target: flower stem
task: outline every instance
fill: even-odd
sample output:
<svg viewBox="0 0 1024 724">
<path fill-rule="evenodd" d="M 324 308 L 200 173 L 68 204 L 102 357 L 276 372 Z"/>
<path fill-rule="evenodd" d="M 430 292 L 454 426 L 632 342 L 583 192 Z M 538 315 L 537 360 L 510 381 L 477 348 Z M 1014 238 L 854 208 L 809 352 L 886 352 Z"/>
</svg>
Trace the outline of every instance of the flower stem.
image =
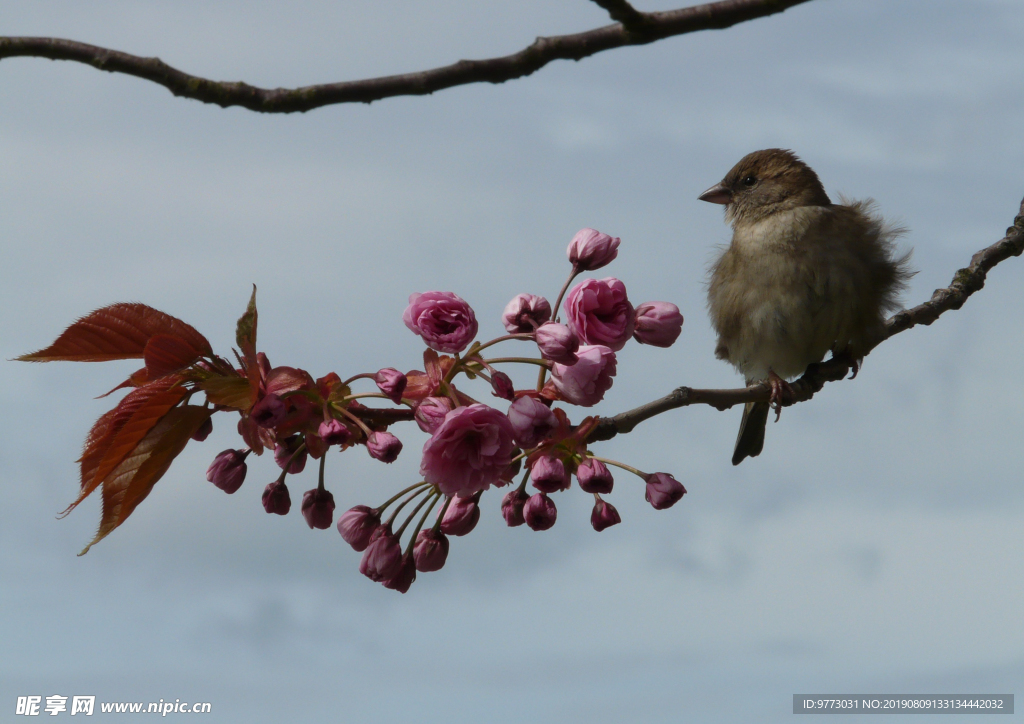
<svg viewBox="0 0 1024 724">
<path fill-rule="evenodd" d="M 411 536 L 406 553 L 406 555 L 412 555 L 418 535 L 431 511 L 435 507 L 436 503 L 441 497 L 439 491 L 429 496 L 430 503 L 429 507 L 424 512 Z M 414 510 L 413 515 L 416 515 Z"/>
<path fill-rule="evenodd" d="M 495 358 L 484 360 L 484 363 L 490 365 L 501 363 L 522 363 L 538 365 L 544 368 L 546 370 L 553 364 L 548 360 L 537 358 L 513 357 L 505 357 L 503 358 Z"/>
<path fill-rule="evenodd" d="M 318 488 L 318 492 L 323 492 L 325 488 L 324 487 L 324 478 L 326 458 L 326 453 L 320 457 L 319 473 Z"/>
<path fill-rule="evenodd" d="M 633 473 L 638 476 L 645 479 L 650 476 L 636 468 L 620 462 L 597 456 L 590 456 L 590 457 L 605 464 L 615 466 Z"/>
<path fill-rule="evenodd" d="M 396 500 L 413 490 L 419 487 L 429 485 L 424 481 L 419 482 L 406 488 L 393 496 L 383 504 L 377 508 L 378 512 L 382 512 Z"/>
<path fill-rule="evenodd" d="M 439 531 L 442 521 L 451 502 L 453 498 L 448 495 L 442 508 L 439 512 L 436 521 L 432 528 L 435 533 Z"/>
<path fill-rule="evenodd" d="M 365 378 L 371 379 L 375 379 L 375 375 L 371 373 L 361 373 L 353 376 L 346 380 L 341 384 L 348 386 L 353 382 L 358 379 Z"/>
<path fill-rule="evenodd" d="M 409 515 L 398 531 L 395 534 L 396 538 L 400 539 L 406 529 L 411 521 L 416 515 L 419 510 L 430 500 L 434 497 L 431 493 L 421 500 Z M 412 545 L 412 541 L 410 541 L 410 545 Z"/>
<path fill-rule="evenodd" d="M 364 433 L 367 440 L 372 432 L 366 424 L 356 416 L 354 415 L 343 406 L 337 403 L 331 403 L 332 407 L 356 423 Z"/>
<path fill-rule="evenodd" d="M 528 340 L 532 339 L 534 335 L 531 333 L 513 333 L 496 338 L 477 347 L 471 351 L 475 354 L 479 353 L 480 351 L 498 343 L 504 341 L 516 339 L 521 340 Z"/>
<path fill-rule="evenodd" d="M 397 506 L 388 520 L 386 524 L 390 527 L 394 520 L 405 506 L 411 501 L 430 488 L 423 487 L 411 494 Z M 404 530 L 405 525 L 403 525 L 401 530 Z"/>
</svg>

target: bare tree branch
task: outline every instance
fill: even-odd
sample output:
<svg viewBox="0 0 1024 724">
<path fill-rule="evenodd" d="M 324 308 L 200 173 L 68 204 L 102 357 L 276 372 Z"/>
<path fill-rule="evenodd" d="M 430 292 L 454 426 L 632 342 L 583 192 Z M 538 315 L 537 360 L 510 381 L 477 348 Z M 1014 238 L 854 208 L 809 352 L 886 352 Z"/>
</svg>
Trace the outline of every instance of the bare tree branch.
<svg viewBox="0 0 1024 724">
<path fill-rule="evenodd" d="M 929 301 L 898 313 L 887 320 L 885 331 L 871 346 L 871 350 L 888 339 L 917 325 L 929 325 L 945 312 L 960 309 L 971 295 L 983 288 L 988 270 L 1011 256 L 1020 256 L 1024 250 L 1024 200 L 1019 211 L 1003 239 L 973 255 L 970 265 L 957 271 L 949 287 L 936 290 Z M 721 410 L 749 402 L 770 400 L 770 387 L 766 382 L 745 388 L 716 390 L 679 387 L 664 397 L 609 418 L 602 418 L 587 440 L 592 441 L 608 440 L 620 433 L 629 433 L 641 422 L 666 411 L 695 404 L 707 404 Z M 808 400 L 828 382 L 845 379 L 853 368 L 853 360 L 842 356 L 809 367 L 803 376 L 791 385 L 795 395 L 783 404 L 789 405 Z"/>
<path fill-rule="evenodd" d="M 578 34 L 538 38 L 533 44 L 512 55 L 484 60 L 462 60 L 450 65 L 425 71 L 353 81 L 308 86 L 292 89 L 264 89 L 241 82 L 218 82 L 185 73 L 166 64 L 158 58 L 146 58 L 66 39 L 35 37 L 0 37 L 0 60 L 13 57 L 35 57 L 81 62 L 105 71 L 128 74 L 165 86 L 175 95 L 225 107 L 240 106 L 254 111 L 270 113 L 304 112 L 326 105 L 356 102 L 368 103 L 388 97 L 404 95 L 423 95 L 454 86 L 480 82 L 499 83 L 529 75 L 556 59 L 577 60 L 617 47 L 645 44 L 673 36 L 709 29 L 723 29 L 742 22 L 778 13 L 810 0 L 725 0 L 664 12 L 640 13 L 623 0 L 593 0 L 621 22 Z"/>
<path fill-rule="evenodd" d="M 648 14 L 638 11 L 629 3 L 624 0 L 593 0 L 593 2 L 607 11 L 612 19 L 622 24 L 628 32 L 643 32 L 646 28 L 649 21 Z"/>
</svg>

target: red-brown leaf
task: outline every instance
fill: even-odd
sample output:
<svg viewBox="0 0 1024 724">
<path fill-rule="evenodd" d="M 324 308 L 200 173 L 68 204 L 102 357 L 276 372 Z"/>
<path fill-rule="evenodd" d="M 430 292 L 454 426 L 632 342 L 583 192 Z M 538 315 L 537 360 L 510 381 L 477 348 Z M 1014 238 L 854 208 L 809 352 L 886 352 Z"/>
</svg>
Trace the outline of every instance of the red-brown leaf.
<svg viewBox="0 0 1024 724">
<path fill-rule="evenodd" d="M 79 496 L 61 515 L 66 515 L 95 490 L 105 476 L 131 449 L 148 431 L 168 409 L 179 402 L 186 392 L 183 388 L 173 387 L 179 380 L 175 377 L 168 377 L 132 391 L 122 399 L 116 408 L 101 416 L 87 437 L 82 456 L 79 460 L 81 467 L 81 490 Z M 128 431 L 122 436 L 127 426 Z"/>
<path fill-rule="evenodd" d="M 193 434 L 213 414 L 211 409 L 189 405 L 171 409 L 148 432 L 131 451 L 110 473 L 103 482 L 103 509 L 101 522 L 97 534 L 79 555 L 83 555 L 94 545 L 125 521 L 141 501 L 147 497 L 155 484 L 165 473 L 175 458 L 184 448 Z"/>
<path fill-rule="evenodd" d="M 250 409 L 254 402 L 255 395 L 248 378 L 222 375 L 215 375 L 202 380 L 197 384 L 205 393 L 210 403 L 244 411 Z"/>
<path fill-rule="evenodd" d="M 157 334 L 150 338 L 145 347 L 143 355 L 149 379 L 153 379 L 179 371 L 197 361 L 203 354 L 203 350 L 195 348 L 190 341 L 175 335 Z"/>
<path fill-rule="evenodd" d="M 142 358 L 147 344 L 154 335 L 163 334 L 177 337 L 202 354 L 212 355 L 212 349 L 205 337 L 185 322 L 143 304 L 131 303 L 118 303 L 99 309 L 73 323 L 47 348 L 15 358 L 20 361 L 104 361 L 120 359 Z"/>
</svg>

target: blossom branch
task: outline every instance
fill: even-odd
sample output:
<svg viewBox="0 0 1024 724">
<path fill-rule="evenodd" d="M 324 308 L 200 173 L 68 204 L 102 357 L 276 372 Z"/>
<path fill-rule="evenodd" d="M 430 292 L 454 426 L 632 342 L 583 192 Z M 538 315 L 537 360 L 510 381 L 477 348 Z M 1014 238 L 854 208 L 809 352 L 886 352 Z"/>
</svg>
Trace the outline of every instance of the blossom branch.
<svg viewBox="0 0 1024 724">
<path fill-rule="evenodd" d="M 873 349 L 886 340 L 917 325 L 929 325 L 947 311 L 960 309 L 971 295 L 983 288 L 988 270 L 1012 256 L 1020 256 L 1024 250 L 1024 200 L 1019 212 L 1001 240 L 973 255 L 970 265 L 957 271 L 948 287 L 937 289 L 929 301 L 897 313 L 887 320 L 884 332 L 868 348 Z M 588 441 L 602 441 L 631 431 L 641 422 L 669 410 L 696 404 L 706 404 L 721 410 L 749 402 L 768 402 L 771 396 L 771 387 L 765 382 L 747 388 L 729 389 L 699 389 L 679 387 L 664 397 L 611 417 L 601 418 L 596 428 L 588 437 Z M 809 366 L 805 374 L 792 384 L 793 396 L 782 403 L 786 406 L 809 400 L 828 382 L 843 380 L 855 367 L 854 360 L 843 354 L 823 362 Z"/>
<path fill-rule="evenodd" d="M 646 44 L 669 37 L 710 29 L 723 29 L 750 20 L 775 14 L 810 0 L 727 0 L 662 12 L 640 13 L 623 0 L 594 0 L 620 22 L 577 34 L 538 38 L 534 43 L 514 54 L 482 60 L 461 60 L 453 64 L 424 71 L 352 81 L 288 88 L 264 89 L 241 82 L 220 82 L 185 73 L 154 57 L 143 57 L 67 39 L 40 37 L 0 37 L 0 60 L 13 57 L 38 57 L 79 62 L 102 70 L 130 75 L 162 85 L 176 95 L 223 107 L 240 106 L 257 112 L 274 113 L 304 112 L 327 105 L 357 102 L 368 103 L 385 98 L 404 95 L 424 95 L 455 86 L 481 82 L 500 83 L 529 75 L 555 60 L 579 60 L 603 51 L 625 46 Z"/>
</svg>

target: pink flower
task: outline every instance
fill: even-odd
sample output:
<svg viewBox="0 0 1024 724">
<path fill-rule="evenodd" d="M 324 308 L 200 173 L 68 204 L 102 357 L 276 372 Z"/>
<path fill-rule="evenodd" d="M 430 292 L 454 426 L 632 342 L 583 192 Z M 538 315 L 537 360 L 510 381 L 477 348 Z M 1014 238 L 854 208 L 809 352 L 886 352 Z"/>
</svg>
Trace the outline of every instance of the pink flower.
<svg viewBox="0 0 1024 724">
<path fill-rule="evenodd" d="M 404 392 L 408 382 L 406 375 L 398 370 L 393 368 L 383 368 L 376 373 L 374 379 L 381 392 L 387 396 L 396 404 L 401 404 L 402 392 Z"/>
<path fill-rule="evenodd" d="M 535 531 L 541 531 L 549 529 L 555 524 L 557 516 L 557 510 L 554 503 L 545 493 L 541 492 L 530 497 L 525 504 L 523 512 L 526 524 Z"/>
<path fill-rule="evenodd" d="M 593 406 L 603 399 L 604 394 L 612 385 L 616 370 L 616 358 L 614 352 L 604 345 L 582 346 L 578 353 L 579 360 L 573 366 L 567 366 L 556 363 L 553 367 L 551 374 L 552 383 L 563 398 L 574 404 L 586 407 Z"/>
<path fill-rule="evenodd" d="M 398 539 L 389 531 L 371 541 L 365 551 L 359 567 L 359 571 L 374 581 L 380 582 L 390 579 L 398 573 L 402 565 L 402 552 Z"/>
<path fill-rule="evenodd" d="M 467 496 L 456 496 L 451 499 L 440 525 L 440 530 L 447 535 L 464 536 L 474 529 L 480 519 L 480 511 L 478 503 L 482 492 Z"/>
<path fill-rule="evenodd" d="M 492 385 L 493 395 L 501 399 L 512 400 L 515 398 L 515 393 L 514 384 L 506 373 L 499 371 L 495 371 L 492 375 L 491 383 Z"/>
<path fill-rule="evenodd" d="M 288 413 L 287 406 L 283 400 L 276 394 L 267 394 L 255 404 L 249 412 L 249 416 L 258 426 L 266 428 L 272 428 L 284 421 Z"/>
<path fill-rule="evenodd" d="M 586 279 L 569 292 L 564 303 L 568 326 L 585 345 L 603 344 L 615 351 L 621 350 L 633 333 L 635 321 L 635 312 L 627 297 L 625 285 L 619 279 L 607 278 L 602 280 Z"/>
<path fill-rule="evenodd" d="M 473 311 L 468 304 L 454 293 L 430 291 L 425 293 L 415 293 L 409 296 L 409 304 L 403 315 L 403 321 L 410 330 L 422 337 L 429 347 L 441 352 L 452 353 L 462 352 L 477 334 L 478 324 Z"/>
<path fill-rule="evenodd" d="M 646 479 L 646 486 L 645 499 L 657 510 L 669 508 L 681 499 L 686 492 L 684 486 L 667 473 L 658 473 L 650 474 Z"/>
<path fill-rule="evenodd" d="M 448 397 L 426 397 L 415 409 L 414 417 L 420 429 L 429 434 L 433 434 L 453 408 L 453 404 Z"/>
<path fill-rule="evenodd" d="M 190 439 L 200 442 L 204 441 L 212 432 L 213 428 L 212 419 L 208 417 L 192 435 Z"/>
<path fill-rule="evenodd" d="M 542 325 L 535 334 L 535 339 L 543 357 L 555 362 L 566 365 L 573 365 L 577 358 L 576 353 L 580 346 L 578 338 L 568 327 L 559 323 L 549 322 Z"/>
<path fill-rule="evenodd" d="M 351 431 L 339 420 L 332 418 L 320 423 L 318 430 L 318 436 L 328 445 L 343 445 L 348 442 L 352 435 Z"/>
<path fill-rule="evenodd" d="M 514 431 L 508 417 L 481 403 L 453 409 L 424 445 L 420 471 L 426 482 L 436 485 L 447 496 L 467 495 L 487 489 L 491 484 L 499 484 L 500 476 L 510 464 L 514 446 Z"/>
<path fill-rule="evenodd" d="M 550 319 L 552 310 L 550 304 L 545 298 L 529 294 L 519 294 L 508 303 L 503 312 L 502 321 L 505 328 L 510 334 L 531 332 L 539 326 Z"/>
<path fill-rule="evenodd" d="M 239 450 L 228 449 L 218 454 L 207 470 L 207 480 L 228 494 L 232 494 L 238 490 L 244 481 L 247 470 L 245 459 L 247 452 Z"/>
<path fill-rule="evenodd" d="M 407 592 L 416 578 L 416 569 L 414 559 L 412 555 L 406 555 L 401 558 L 398 570 L 390 577 L 382 581 L 382 585 L 389 589 L 396 590 L 403 594 Z"/>
<path fill-rule="evenodd" d="M 584 228 L 574 236 L 567 249 L 567 255 L 570 261 L 580 271 L 590 271 L 603 267 L 615 259 L 620 242 L 620 238 L 615 238 L 590 228 Z"/>
<path fill-rule="evenodd" d="M 501 505 L 501 513 L 506 522 L 509 527 L 516 527 L 525 523 L 524 512 L 524 506 L 529 497 L 524 491 L 517 489 L 508 492 L 503 499 Z"/>
<path fill-rule="evenodd" d="M 645 302 L 635 308 L 635 323 L 633 336 L 639 343 L 666 348 L 672 345 L 679 337 L 684 320 L 677 306 L 667 302 Z"/>
<path fill-rule="evenodd" d="M 391 463 L 395 461 L 401 452 L 403 445 L 399 439 L 391 433 L 378 431 L 375 431 L 370 433 L 367 439 L 366 445 L 370 455 L 376 459 L 386 463 Z"/>
<path fill-rule="evenodd" d="M 266 486 L 262 496 L 262 503 L 265 510 L 268 514 L 286 515 L 290 510 L 291 503 L 289 491 L 284 482 L 279 480 L 271 483 Z"/>
<path fill-rule="evenodd" d="M 415 569 L 421 572 L 430 572 L 439 570 L 444 566 L 449 550 L 449 541 L 446 535 L 440 531 L 429 528 L 420 531 L 414 545 Z"/>
<path fill-rule="evenodd" d="M 369 544 L 373 533 L 380 524 L 380 516 L 379 512 L 364 505 L 357 505 L 342 514 L 337 523 L 337 530 L 345 541 L 351 545 L 354 550 L 361 552 L 365 550 Z"/>
<path fill-rule="evenodd" d="M 613 487 L 613 478 L 607 466 L 600 461 L 593 458 L 587 458 L 577 465 L 576 475 L 581 490 L 588 493 L 607 494 L 611 492 Z"/>
<path fill-rule="evenodd" d="M 302 514 L 310 528 L 326 529 L 332 525 L 335 503 L 332 495 L 328 490 L 312 489 L 304 492 L 301 507 Z"/>
<path fill-rule="evenodd" d="M 507 414 L 512 426 L 515 442 L 525 449 L 535 447 L 556 429 L 558 425 L 557 419 L 549 407 L 529 396 L 523 396 L 514 401 L 510 406 Z"/>
<path fill-rule="evenodd" d="M 551 493 L 566 489 L 570 486 L 571 481 L 570 474 L 566 469 L 562 460 L 556 457 L 548 455 L 542 455 L 534 461 L 530 473 L 533 486 L 542 492 Z"/>
<path fill-rule="evenodd" d="M 600 532 L 609 527 L 620 523 L 621 519 L 617 511 L 611 504 L 599 499 L 595 504 L 592 512 L 591 523 L 596 532 Z"/>
<path fill-rule="evenodd" d="M 278 466 L 290 474 L 297 474 L 303 471 L 307 458 L 307 452 L 302 435 L 293 435 L 278 443 L 274 451 L 274 459 Z"/>
</svg>

